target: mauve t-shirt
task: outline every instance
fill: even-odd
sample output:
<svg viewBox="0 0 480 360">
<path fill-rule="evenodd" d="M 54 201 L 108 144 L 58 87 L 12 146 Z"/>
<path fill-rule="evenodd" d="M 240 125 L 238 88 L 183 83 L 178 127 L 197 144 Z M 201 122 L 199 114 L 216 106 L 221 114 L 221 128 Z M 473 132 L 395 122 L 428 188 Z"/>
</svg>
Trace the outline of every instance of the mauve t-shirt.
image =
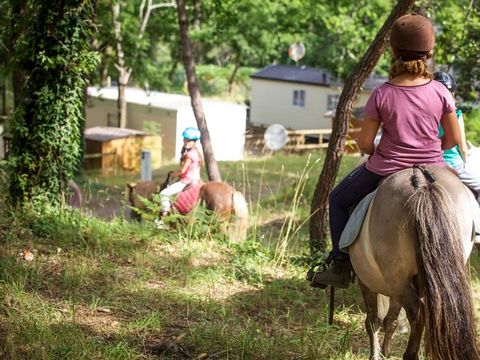
<svg viewBox="0 0 480 360">
<path fill-rule="evenodd" d="M 368 170 L 379 175 L 388 175 L 403 169 L 422 164 L 439 165 L 444 166 L 443 153 L 441 146 L 441 141 L 438 137 L 438 130 L 441 119 L 445 113 L 449 113 L 455 111 L 455 103 L 451 94 L 440 82 L 433 80 L 425 84 L 417 86 L 401 86 L 385 83 L 374 90 L 365 106 L 365 113 L 368 117 L 381 122 L 383 134 L 375 152 L 369 158 L 366 165 Z"/>
</svg>

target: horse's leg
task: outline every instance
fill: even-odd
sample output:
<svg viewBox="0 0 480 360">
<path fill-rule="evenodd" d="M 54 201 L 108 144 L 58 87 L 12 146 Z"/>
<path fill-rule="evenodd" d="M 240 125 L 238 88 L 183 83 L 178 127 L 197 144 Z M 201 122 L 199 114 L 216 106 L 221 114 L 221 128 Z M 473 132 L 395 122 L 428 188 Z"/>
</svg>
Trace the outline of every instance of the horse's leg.
<svg viewBox="0 0 480 360">
<path fill-rule="evenodd" d="M 425 324 L 425 320 L 423 314 L 420 304 L 421 300 L 412 288 L 407 297 L 406 295 L 402 300 L 402 305 L 406 312 L 408 320 L 410 324 L 411 330 L 406 350 L 403 356 L 403 360 L 418 360 L 418 355 L 422 336 Z"/>
<path fill-rule="evenodd" d="M 380 348 L 378 334 L 380 326 L 380 319 L 378 313 L 377 294 L 370 291 L 360 280 L 358 281 L 363 297 L 366 308 L 367 316 L 365 321 L 365 325 L 366 331 L 369 337 L 370 345 L 370 360 L 380 360 Z"/>
<path fill-rule="evenodd" d="M 382 352 L 385 357 L 388 357 L 391 351 L 391 347 L 393 335 L 397 326 L 399 313 L 402 307 L 400 303 L 391 298 L 390 299 L 390 304 L 389 309 L 383 321 L 383 325 L 385 333 L 382 349 Z"/>
</svg>

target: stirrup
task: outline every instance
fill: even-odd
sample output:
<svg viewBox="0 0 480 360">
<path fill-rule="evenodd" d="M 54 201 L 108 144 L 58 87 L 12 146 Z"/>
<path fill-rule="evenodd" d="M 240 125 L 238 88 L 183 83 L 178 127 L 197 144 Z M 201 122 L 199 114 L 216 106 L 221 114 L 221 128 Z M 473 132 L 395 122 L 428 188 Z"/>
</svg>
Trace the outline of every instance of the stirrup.
<svg viewBox="0 0 480 360">
<path fill-rule="evenodd" d="M 316 287 L 322 289 L 326 289 L 328 285 L 315 283 L 314 280 L 316 274 L 319 273 L 323 272 L 329 269 L 334 259 L 333 254 L 334 253 L 330 252 L 326 259 L 318 263 L 315 263 L 308 271 L 306 276 L 306 280 L 309 282 L 312 287 Z"/>
</svg>

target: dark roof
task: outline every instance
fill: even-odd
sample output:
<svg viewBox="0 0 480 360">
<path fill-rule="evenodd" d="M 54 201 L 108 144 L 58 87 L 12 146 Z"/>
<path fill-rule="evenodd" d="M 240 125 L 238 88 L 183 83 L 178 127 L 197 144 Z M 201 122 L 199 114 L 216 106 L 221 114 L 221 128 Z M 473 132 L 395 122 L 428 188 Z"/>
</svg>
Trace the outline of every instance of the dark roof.
<svg viewBox="0 0 480 360">
<path fill-rule="evenodd" d="M 98 126 L 98 127 L 87 128 L 84 133 L 85 139 L 97 141 L 102 141 L 100 142 L 121 138 L 133 136 L 144 136 L 148 134 L 142 131 L 130 129 L 123 128 L 109 127 L 102 127 Z"/>
<path fill-rule="evenodd" d="M 376 75 L 370 75 L 365 81 L 363 84 L 363 89 L 370 90 L 372 90 L 379 86 L 388 81 L 388 78 L 383 77 Z"/>
<path fill-rule="evenodd" d="M 270 65 L 251 75 L 252 78 L 271 80 L 318 85 L 329 86 L 332 82 L 332 75 L 327 70 L 308 67 L 304 66 L 282 65 Z"/>
<path fill-rule="evenodd" d="M 271 80 L 309 84 L 325 86 L 330 86 L 330 85 L 343 87 L 343 83 L 337 82 L 329 71 L 324 69 L 319 69 L 303 66 L 283 65 L 269 65 L 250 76 L 253 78 Z M 387 81 L 387 78 L 376 75 L 370 75 L 363 84 L 363 89 L 372 90 Z"/>
</svg>

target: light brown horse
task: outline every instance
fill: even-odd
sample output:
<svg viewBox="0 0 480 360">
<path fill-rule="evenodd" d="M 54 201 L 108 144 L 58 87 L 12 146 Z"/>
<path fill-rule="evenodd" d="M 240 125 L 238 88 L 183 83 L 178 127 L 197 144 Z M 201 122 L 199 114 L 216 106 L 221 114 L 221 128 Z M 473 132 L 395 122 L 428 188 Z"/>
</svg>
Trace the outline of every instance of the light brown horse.
<svg viewBox="0 0 480 360">
<path fill-rule="evenodd" d="M 216 213 L 219 220 L 223 223 L 222 230 L 228 235 L 231 240 L 240 241 L 245 239 L 247 235 L 248 223 L 248 206 L 242 193 L 236 190 L 228 183 L 211 181 L 203 184 L 200 189 L 199 200 L 204 204 L 206 208 Z M 128 200 L 131 206 L 141 209 L 145 209 L 145 205 L 141 198 L 152 200 L 154 194 L 159 192 L 165 186 L 169 183 L 170 178 L 168 176 L 162 187 L 153 181 L 143 181 L 127 184 L 127 188 Z M 133 210 L 131 213 L 133 219 L 140 220 L 140 215 Z"/>
<path fill-rule="evenodd" d="M 378 335 L 380 324 L 378 295 L 382 294 L 390 298 L 388 313 L 383 320 L 385 334 L 382 351 L 385 356 L 390 354 L 392 337 L 401 307 L 405 309 L 411 329 L 407 347 L 403 356 L 403 360 L 417 360 L 423 332 L 425 327 L 425 355 L 427 359 L 444 360 L 480 360 L 476 343 L 474 319 L 469 277 L 465 263 L 471 251 L 473 242 L 471 201 L 473 194 L 447 168 L 429 167 L 427 169 L 417 168 L 404 170 L 387 178 L 379 187 L 376 195 L 369 208 L 359 236 L 349 249 L 351 261 L 359 281 L 367 312 L 365 324 L 370 341 L 371 354 L 370 359 L 379 360 L 381 356 Z"/>
</svg>

